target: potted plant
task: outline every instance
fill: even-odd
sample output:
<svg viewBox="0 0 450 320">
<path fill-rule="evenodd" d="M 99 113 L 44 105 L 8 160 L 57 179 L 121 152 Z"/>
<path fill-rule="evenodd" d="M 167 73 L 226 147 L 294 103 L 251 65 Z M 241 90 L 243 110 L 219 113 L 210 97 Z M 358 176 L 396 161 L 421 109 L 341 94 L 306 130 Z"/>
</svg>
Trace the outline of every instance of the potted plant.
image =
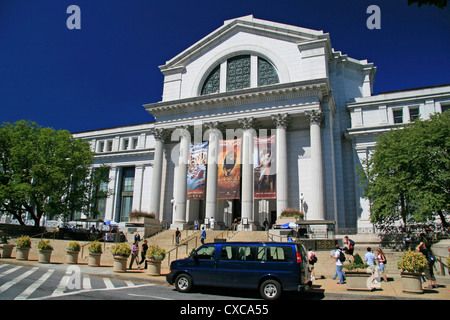
<svg viewBox="0 0 450 320">
<path fill-rule="evenodd" d="M 72 241 L 70 242 L 69 242 L 67 247 L 66 250 L 66 262 L 69 264 L 77 264 L 78 262 L 78 257 L 81 247 L 78 241 Z"/>
<path fill-rule="evenodd" d="M 410 250 L 404 252 L 400 261 L 398 261 L 397 266 L 401 271 L 402 284 L 403 288 L 403 292 L 412 293 L 423 293 L 422 285 L 421 280 L 423 271 L 428 267 L 428 262 L 426 258 L 422 253 Z"/>
<path fill-rule="evenodd" d="M 298 220 L 303 220 L 304 218 L 304 214 L 300 209 L 296 208 L 285 208 L 280 215 L 277 220 L 277 224 L 294 223 Z"/>
<path fill-rule="evenodd" d="M 19 260 L 28 260 L 29 253 L 31 246 L 31 240 L 29 236 L 22 236 L 17 240 L 16 244 L 17 248 L 16 259 Z"/>
<path fill-rule="evenodd" d="M 120 243 L 112 246 L 111 251 L 113 255 L 114 259 L 114 272 L 126 272 L 126 270 L 127 260 L 131 253 L 131 249 L 128 244 L 124 243 Z"/>
<path fill-rule="evenodd" d="M 368 272 L 368 265 L 364 262 L 359 254 L 354 254 L 354 261 L 350 263 L 343 265 L 343 269 L 347 270 L 345 273 L 347 285 L 347 290 L 355 290 L 372 291 L 372 287 L 370 282 L 370 278 L 372 274 L 371 272 Z"/>
<path fill-rule="evenodd" d="M 43 239 L 39 241 L 38 245 L 39 253 L 39 257 L 38 262 L 41 263 L 50 263 L 51 254 L 53 250 L 53 248 L 51 244 L 50 245 L 50 240 L 45 240 Z"/>
<path fill-rule="evenodd" d="M 146 258 L 147 264 L 147 274 L 150 275 L 160 275 L 161 273 L 161 262 L 165 257 L 166 252 L 165 249 L 155 245 L 151 245 L 147 250 L 147 260 Z"/>
<path fill-rule="evenodd" d="M 10 258 L 11 256 L 12 251 L 14 247 L 14 245 L 12 244 L 8 244 L 8 239 L 5 235 L 1 237 L 0 246 L 0 257 L 3 258 Z"/>
<path fill-rule="evenodd" d="M 100 260 L 102 252 L 102 247 L 100 242 L 98 241 L 93 241 L 89 244 L 88 248 L 89 254 L 88 265 L 91 266 L 97 267 L 100 266 Z"/>
</svg>

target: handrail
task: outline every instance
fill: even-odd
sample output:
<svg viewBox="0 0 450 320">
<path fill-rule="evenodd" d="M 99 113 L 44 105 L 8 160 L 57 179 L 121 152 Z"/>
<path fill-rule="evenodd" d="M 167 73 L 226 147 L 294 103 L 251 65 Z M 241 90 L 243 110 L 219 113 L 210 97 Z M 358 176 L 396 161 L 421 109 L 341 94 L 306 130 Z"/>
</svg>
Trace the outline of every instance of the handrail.
<svg viewBox="0 0 450 320">
<path fill-rule="evenodd" d="M 225 230 L 215 237 L 214 239 L 224 239 L 223 235 L 226 233 L 226 238 L 230 237 L 229 236 L 229 234 L 230 230 L 233 234 L 237 231 L 232 229 L 234 229 L 234 226 L 233 226 L 231 227 L 230 227 Z"/>
<path fill-rule="evenodd" d="M 170 265 L 171 259 L 170 260 L 171 254 L 174 250 L 175 252 L 175 261 L 178 257 L 178 250 L 182 245 L 186 245 L 186 255 L 188 252 L 189 248 L 189 244 L 191 241 L 195 241 L 195 243 L 193 247 L 197 247 L 198 240 L 199 238 L 198 234 L 195 234 L 188 238 L 187 238 L 181 242 L 182 243 L 176 245 L 176 247 L 166 252 L 167 259 L 168 265 Z"/>
</svg>

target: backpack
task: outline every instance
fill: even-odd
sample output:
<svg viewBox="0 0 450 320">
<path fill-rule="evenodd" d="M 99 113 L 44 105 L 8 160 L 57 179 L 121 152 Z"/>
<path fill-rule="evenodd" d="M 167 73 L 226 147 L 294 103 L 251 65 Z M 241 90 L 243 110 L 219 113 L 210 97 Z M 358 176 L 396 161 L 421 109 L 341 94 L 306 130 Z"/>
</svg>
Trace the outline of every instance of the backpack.
<svg viewBox="0 0 450 320">
<path fill-rule="evenodd" d="M 428 250 L 427 259 L 429 264 L 432 265 L 436 262 L 436 257 L 432 254 L 431 250 Z"/>
<path fill-rule="evenodd" d="M 345 254 L 341 251 L 343 250 L 339 250 L 340 254 L 339 255 L 339 260 L 343 263 L 346 259 Z"/>
<path fill-rule="evenodd" d="M 314 254 L 311 258 L 311 260 L 309 260 L 311 264 L 315 264 L 318 260 L 317 256 L 315 255 Z"/>
<path fill-rule="evenodd" d="M 355 244 L 355 242 L 353 240 L 349 239 L 349 249 L 353 249 Z"/>
</svg>

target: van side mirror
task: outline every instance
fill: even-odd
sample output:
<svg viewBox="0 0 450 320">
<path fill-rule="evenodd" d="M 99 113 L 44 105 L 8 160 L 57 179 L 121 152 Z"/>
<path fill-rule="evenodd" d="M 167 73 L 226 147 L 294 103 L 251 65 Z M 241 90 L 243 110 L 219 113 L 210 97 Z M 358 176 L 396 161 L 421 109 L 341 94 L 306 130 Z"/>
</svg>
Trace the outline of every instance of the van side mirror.
<svg viewBox="0 0 450 320">
<path fill-rule="evenodd" d="M 195 250 L 192 254 L 192 256 L 194 260 L 198 260 L 198 255 L 196 251 Z"/>
</svg>

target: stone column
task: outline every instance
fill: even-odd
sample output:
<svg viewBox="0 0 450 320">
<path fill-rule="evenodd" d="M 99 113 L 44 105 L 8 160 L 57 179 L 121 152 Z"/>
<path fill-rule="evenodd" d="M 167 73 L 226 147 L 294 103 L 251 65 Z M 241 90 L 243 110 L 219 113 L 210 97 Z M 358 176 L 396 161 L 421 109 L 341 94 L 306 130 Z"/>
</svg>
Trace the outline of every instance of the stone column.
<svg viewBox="0 0 450 320">
<path fill-rule="evenodd" d="M 279 114 L 277 115 L 273 115 L 272 118 L 276 126 L 276 176 L 277 198 L 277 216 L 280 216 L 284 209 L 288 208 L 288 174 L 287 167 L 288 169 L 287 156 L 287 142 L 286 133 L 289 120 L 289 114 Z"/>
<path fill-rule="evenodd" d="M 241 212 L 243 220 L 247 218 L 248 220 L 250 231 L 254 224 L 253 218 L 254 204 L 254 179 L 253 174 L 254 162 L 253 158 L 254 144 L 255 128 L 256 122 L 254 118 L 237 119 L 243 129 L 242 146 L 242 191 L 241 198 L 242 208 Z M 240 224 L 243 228 L 244 224 Z"/>
<path fill-rule="evenodd" d="M 324 115 L 322 111 L 313 111 L 307 114 L 310 124 L 311 161 L 311 183 L 312 197 L 310 201 L 310 213 L 308 213 L 308 220 L 325 220 L 323 173 L 322 146 L 321 139 L 321 126 L 324 121 Z"/>
<path fill-rule="evenodd" d="M 154 137 L 155 141 L 155 148 L 153 165 L 152 180 L 152 185 L 150 197 L 150 213 L 155 213 L 155 217 L 158 219 L 163 220 L 162 214 L 160 211 L 161 187 L 162 183 L 163 153 L 164 145 L 164 141 L 167 135 L 167 130 L 160 128 L 156 128 L 151 131 Z"/>
<path fill-rule="evenodd" d="M 219 139 L 221 138 L 220 123 L 216 121 L 203 124 L 207 128 L 209 136 L 207 166 L 207 175 L 206 196 L 206 200 L 205 217 L 208 218 L 214 217 L 216 223 L 222 222 L 222 216 L 216 215 L 217 209 L 217 191 L 218 169 Z"/>
<path fill-rule="evenodd" d="M 178 126 L 176 129 L 178 132 L 180 140 L 179 147 L 178 165 L 177 167 L 175 179 L 176 186 L 175 191 L 176 190 L 174 197 L 174 207 L 173 220 L 171 228 L 173 229 L 176 228 L 184 229 L 186 221 L 186 213 L 187 191 L 187 172 L 189 156 L 189 150 L 191 138 L 189 131 L 189 126 Z"/>
</svg>

